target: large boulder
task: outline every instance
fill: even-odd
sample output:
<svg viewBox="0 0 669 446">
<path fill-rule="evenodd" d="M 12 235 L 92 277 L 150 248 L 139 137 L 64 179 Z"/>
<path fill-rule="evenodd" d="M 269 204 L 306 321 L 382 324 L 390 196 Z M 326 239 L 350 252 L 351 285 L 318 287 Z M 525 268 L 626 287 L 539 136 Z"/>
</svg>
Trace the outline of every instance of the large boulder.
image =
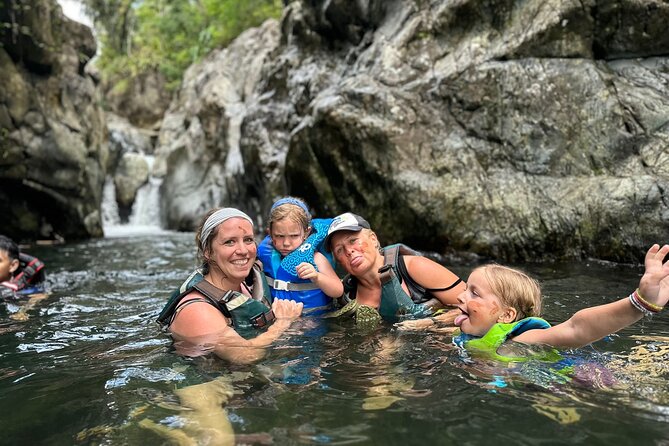
<svg viewBox="0 0 669 446">
<path fill-rule="evenodd" d="M 272 21 L 241 36 L 232 46 L 188 71 L 183 87 L 163 122 L 161 137 L 167 223 L 172 228 L 192 228 L 207 207 L 236 204 L 262 219 L 273 197 L 287 193 L 302 196 L 323 216 L 352 210 L 366 216 L 385 243 L 401 241 L 432 252 L 463 251 L 514 261 L 592 256 L 619 261 L 639 260 L 650 243 L 664 241 L 669 230 L 669 81 L 669 36 L 661 25 L 669 19 L 669 4 L 639 0 L 587 1 L 563 0 L 474 0 L 417 2 L 408 0 L 320 1 L 293 1 L 286 7 L 279 31 Z"/>
<path fill-rule="evenodd" d="M 0 85 L 0 212 L 0 232 L 18 239 L 55 238 L 83 238 L 101 236 L 100 202 L 107 158 L 106 129 L 98 95 L 93 81 L 85 72 L 85 64 L 95 55 L 96 45 L 90 29 L 63 16 L 60 6 L 54 1 L 3 0 L 0 4 L 0 70 L 3 81 Z"/>
<path fill-rule="evenodd" d="M 160 126 L 161 120 L 171 101 L 171 92 L 163 75 L 158 70 L 148 70 L 134 76 L 123 79 L 115 79 L 103 80 L 101 85 L 107 106 L 112 113 L 125 117 L 133 126 L 145 129 L 157 130 Z"/>
</svg>

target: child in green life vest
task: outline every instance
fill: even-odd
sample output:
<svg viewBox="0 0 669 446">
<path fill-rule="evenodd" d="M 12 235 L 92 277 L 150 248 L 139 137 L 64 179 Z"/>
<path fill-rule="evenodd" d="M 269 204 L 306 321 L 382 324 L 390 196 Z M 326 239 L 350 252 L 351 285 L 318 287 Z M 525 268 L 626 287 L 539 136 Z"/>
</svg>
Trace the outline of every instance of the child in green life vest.
<svg viewBox="0 0 669 446">
<path fill-rule="evenodd" d="M 525 344 L 541 344 L 559 348 L 574 348 L 589 344 L 634 323 L 643 317 L 659 313 L 669 300 L 669 261 L 663 262 L 669 251 L 669 245 L 660 246 L 655 244 L 648 251 L 645 257 L 645 271 L 636 290 L 627 297 L 610 303 L 580 310 L 565 322 L 552 326 L 539 317 L 541 309 L 541 293 L 538 283 L 521 271 L 497 265 L 486 265 L 473 270 L 467 282 L 467 289 L 458 296 L 459 313 L 452 322 L 461 330 L 453 339 L 456 344 L 467 349 L 489 350 L 497 357 L 498 348 L 508 341 L 514 341 Z M 407 321 L 397 325 L 410 329 L 421 328 L 434 323 L 434 319 Z"/>
</svg>

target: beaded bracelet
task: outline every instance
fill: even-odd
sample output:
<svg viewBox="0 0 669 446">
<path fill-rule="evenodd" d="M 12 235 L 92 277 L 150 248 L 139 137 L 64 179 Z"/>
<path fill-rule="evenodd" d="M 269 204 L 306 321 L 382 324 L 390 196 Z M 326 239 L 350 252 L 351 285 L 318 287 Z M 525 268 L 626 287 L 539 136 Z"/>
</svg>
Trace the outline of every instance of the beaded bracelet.
<svg viewBox="0 0 669 446">
<path fill-rule="evenodd" d="M 654 313 L 651 311 L 642 306 L 636 299 L 634 293 L 633 293 L 628 296 L 629 300 L 634 307 L 636 309 L 641 312 L 645 316 L 651 316 L 656 313 Z"/>
<path fill-rule="evenodd" d="M 663 307 L 649 302 L 642 298 L 640 294 L 638 289 L 628 296 L 631 303 L 636 309 L 644 314 L 644 316 L 652 316 L 652 315 L 660 312 L 663 308 Z"/>
<path fill-rule="evenodd" d="M 643 298 L 640 292 L 639 288 L 637 288 L 634 292 L 639 303 L 640 303 L 650 311 L 656 313 L 658 313 L 662 311 L 664 307 L 649 302 Z"/>
</svg>

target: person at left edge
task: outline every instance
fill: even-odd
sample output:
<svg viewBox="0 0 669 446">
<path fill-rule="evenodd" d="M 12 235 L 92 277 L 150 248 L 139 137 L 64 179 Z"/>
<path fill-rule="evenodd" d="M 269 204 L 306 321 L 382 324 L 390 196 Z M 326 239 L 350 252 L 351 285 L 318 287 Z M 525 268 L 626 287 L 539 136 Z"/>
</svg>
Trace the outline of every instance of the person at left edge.
<svg viewBox="0 0 669 446">
<path fill-rule="evenodd" d="M 175 341 L 175 347 L 179 353 L 189 356 L 197 356 L 213 351 L 218 357 L 239 363 L 249 363 L 264 356 L 264 349 L 280 336 L 301 313 L 303 305 L 293 301 L 272 299 L 260 268 L 256 261 L 256 247 L 252 219 L 236 208 L 221 208 L 210 212 L 204 217 L 196 236 L 199 256 L 203 262 L 173 294 L 159 316 L 157 321 L 167 328 Z"/>
<path fill-rule="evenodd" d="M 29 255 L 20 251 L 17 244 L 11 239 L 3 235 L 0 235 L 0 297 L 3 299 L 16 299 L 46 292 L 44 286 L 45 280 L 45 265 L 37 258 Z"/>
<path fill-rule="evenodd" d="M 272 295 L 276 298 L 295 300 L 304 304 L 304 313 L 317 314 L 332 307 L 333 298 L 340 298 L 343 293 L 343 286 L 332 265 L 331 255 L 324 251 L 323 243 L 332 219 L 312 219 L 306 203 L 301 199 L 294 197 L 284 197 L 274 202 L 271 208 L 268 227 L 268 234 L 258 247 L 258 257 L 262 264 Z"/>
</svg>

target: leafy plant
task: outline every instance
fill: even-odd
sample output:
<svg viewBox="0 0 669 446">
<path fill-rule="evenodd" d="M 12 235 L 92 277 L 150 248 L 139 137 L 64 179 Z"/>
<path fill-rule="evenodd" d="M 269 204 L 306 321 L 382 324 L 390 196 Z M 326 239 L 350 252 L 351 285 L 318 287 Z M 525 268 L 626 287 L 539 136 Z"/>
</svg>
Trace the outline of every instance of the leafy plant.
<svg viewBox="0 0 669 446">
<path fill-rule="evenodd" d="M 224 47 L 247 28 L 257 26 L 270 17 L 279 18 L 283 3 L 278 0 L 84 0 L 88 11 L 93 19 L 101 45 L 101 53 L 97 62 L 105 79 L 114 83 L 114 79 L 125 79 L 134 77 L 148 70 L 159 70 L 168 81 L 168 88 L 173 89 L 178 86 L 186 68 L 216 48 Z"/>
</svg>

